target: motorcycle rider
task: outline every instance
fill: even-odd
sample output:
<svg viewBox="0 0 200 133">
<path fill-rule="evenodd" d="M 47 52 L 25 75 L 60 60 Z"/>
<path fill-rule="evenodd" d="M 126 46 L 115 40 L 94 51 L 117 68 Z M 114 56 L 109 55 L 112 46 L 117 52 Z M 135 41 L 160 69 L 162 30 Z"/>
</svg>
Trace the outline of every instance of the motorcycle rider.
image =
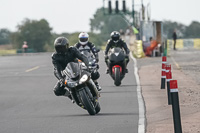
<svg viewBox="0 0 200 133">
<path fill-rule="evenodd" d="M 126 66 L 127 68 L 127 65 L 129 61 L 129 54 L 130 50 L 128 49 L 127 45 L 120 37 L 120 33 L 116 31 L 112 31 L 110 35 L 111 39 L 110 38 L 107 42 L 105 53 L 105 54 L 104 58 L 105 56 L 105 60 L 107 67 L 106 74 L 110 73 L 109 72 L 108 61 L 108 52 L 110 48 L 118 47 L 122 49 L 122 48 L 125 50 L 126 54 L 125 58 L 126 60 L 125 68 Z M 128 73 L 128 69 L 126 68 L 125 71 L 127 73 Z"/>
<path fill-rule="evenodd" d="M 54 68 L 54 74 L 58 81 L 55 86 L 54 88 L 54 92 L 56 96 L 66 96 L 70 98 L 72 101 L 72 98 L 69 91 L 66 89 L 65 88 L 64 84 L 65 80 L 61 72 L 63 70 L 64 70 L 68 63 L 71 62 L 75 61 L 77 58 L 84 62 L 87 67 L 89 63 L 87 57 L 80 53 L 77 49 L 78 48 L 73 47 L 69 47 L 69 42 L 67 38 L 63 37 L 59 37 L 55 39 L 54 43 L 55 51 L 57 51 L 52 54 L 52 61 Z"/>
<path fill-rule="evenodd" d="M 93 54 L 95 58 L 97 63 L 98 63 L 99 59 L 98 52 L 94 44 L 90 42 L 89 41 L 89 37 L 88 33 L 84 32 L 81 32 L 78 37 L 79 37 L 79 42 L 77 42 L 74 46 L 81 52 L 86 50 L 87 51 L 91 53 L 93 53 Z M 101 92 L 101 88 L 97 81 L 97 80 L 100 76 L 99 72 L 97 70 L 96 72 L 92 72 L 91 75 L 91 77 L 95 84 L 99 92 L 100 90 Z M 99 68 L 99 65 L 96 66 Z"/>
</svg>

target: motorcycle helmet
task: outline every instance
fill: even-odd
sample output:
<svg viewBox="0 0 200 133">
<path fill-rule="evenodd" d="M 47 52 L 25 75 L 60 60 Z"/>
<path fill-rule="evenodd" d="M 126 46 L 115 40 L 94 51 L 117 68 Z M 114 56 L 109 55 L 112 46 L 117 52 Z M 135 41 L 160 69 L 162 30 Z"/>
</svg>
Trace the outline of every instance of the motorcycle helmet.
<svg viewBox="0 0 200 133">
<path fill-rule="evenodd" d="M 89 39 L 89 35 L 85 32 L 81 32 L 79 35 L 79 43 L 82 45 L 86 45 L 87 44 Z"/>
<path fill-rule="evenodd" d="M 111 38 L 115 44 L 116 43 L 119 41 L 120 37 L 120 33 L 116 31 L 113 31 L 110 36 L 111 36 Z"/>
<path fill-rule="evenodd" d="M 63 37 L 59 37 L 55 39 L 54 44 L 55 49 L 57 53 L 65 53 L 69 47 L 69 42 L 67 38 Z"/>
</svg>

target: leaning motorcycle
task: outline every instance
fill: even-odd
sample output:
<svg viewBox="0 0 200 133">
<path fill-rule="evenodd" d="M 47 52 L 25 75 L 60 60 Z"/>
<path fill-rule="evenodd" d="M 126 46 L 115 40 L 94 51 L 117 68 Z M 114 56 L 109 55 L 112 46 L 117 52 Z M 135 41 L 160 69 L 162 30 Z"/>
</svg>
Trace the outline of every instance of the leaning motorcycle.
<svg viewBox="0 0 200 133">
<path fill-rule="evenodd" d="M 115 85 L 117 86 L 121 85 L 121 82 L 122 80 L 125 76 L 125 68 L 126 64 L 125 55 L 124 51 L 120 48 L 114 48 L 112 49 L 111 49 L 108 55 L 108 59 L 109 73 L 112 78 L 113 78 L 114 82 Z"/>
<path fill-rule="evenodd" d="M 86 72 L 86 67 L 84 63 L 76 61 L 77 62 L 69 62 L 67 66 L 63 72 L 63 73 L 65 76 L 65 85 L 71 94 L 72 98 L 76 103 L 76 104 L 84 109 L 86 109 L 90 115 L 94 115 L 100 112 L 100 105 L 98 101 L 99 97 L 100 96 L 94 83 L 91 78 L 91 74 L 87 71 Z"/>
</svg>

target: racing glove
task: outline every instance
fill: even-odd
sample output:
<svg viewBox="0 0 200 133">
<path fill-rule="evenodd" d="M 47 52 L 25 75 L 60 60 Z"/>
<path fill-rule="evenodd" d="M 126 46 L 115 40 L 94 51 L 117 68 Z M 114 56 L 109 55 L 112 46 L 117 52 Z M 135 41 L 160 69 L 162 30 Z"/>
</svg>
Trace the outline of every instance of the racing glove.
<svg viewBox="0 0 200 133">
<path fill-rule="evenodd" d="M 62 78 L 59 80 L 60 86 L 64 86 L 65 82 L 64 78 Z"/>
</svg>

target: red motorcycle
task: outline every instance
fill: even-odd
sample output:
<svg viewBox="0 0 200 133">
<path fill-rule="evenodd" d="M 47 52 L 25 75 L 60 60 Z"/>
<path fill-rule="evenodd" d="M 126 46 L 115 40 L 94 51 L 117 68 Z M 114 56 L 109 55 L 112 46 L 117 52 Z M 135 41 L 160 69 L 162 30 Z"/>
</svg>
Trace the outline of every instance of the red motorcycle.
<svg viewBox="0 0 200 133">
<path fill-rule="evenodd" d="M 115 85 L 117 86 L 121 85 L 121 82 L 124 77 L 125 77 L 125 72 L 126 74 L 125 69 L 126 68 L 125 65 L 126 67 L 125 53 L 121 48 L 114 48 L 109 52 L 108 59 L 109 73 L 112 78 L 113 78 L 114 82 Z"/>
</svg>

